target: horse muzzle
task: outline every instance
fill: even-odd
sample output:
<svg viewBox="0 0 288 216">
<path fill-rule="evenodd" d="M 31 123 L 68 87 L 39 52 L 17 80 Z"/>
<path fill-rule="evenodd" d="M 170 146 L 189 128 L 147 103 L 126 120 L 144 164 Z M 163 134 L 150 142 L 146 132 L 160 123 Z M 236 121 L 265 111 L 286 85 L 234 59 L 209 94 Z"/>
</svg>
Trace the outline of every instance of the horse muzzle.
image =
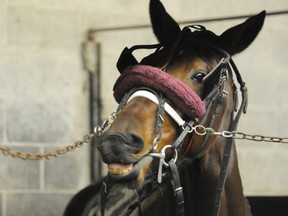
<svg viewBox="0 0 288 216">
<path fill-rule="evenodd" d="M 146 156 L 139 158 L 134 157 L 144 148 L 144 143 L 142 139 L 138 135 L 127 133 L 112 133 L 110 134 L 106 132 L 102 136 L 98 144 L 98 148 L 101 154 L 103 162 L 108 165 L 108 177 L 113 181 L 124 181 L 137 179 L 143 168 L 149 166 L 152 160 L 152 157 Z"/>
</svg>

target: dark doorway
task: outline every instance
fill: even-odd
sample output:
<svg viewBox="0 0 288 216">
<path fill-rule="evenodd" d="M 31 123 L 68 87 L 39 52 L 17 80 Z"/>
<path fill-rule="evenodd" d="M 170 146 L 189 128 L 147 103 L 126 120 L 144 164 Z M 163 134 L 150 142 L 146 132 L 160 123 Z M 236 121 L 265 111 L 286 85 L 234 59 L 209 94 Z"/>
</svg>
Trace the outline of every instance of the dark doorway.
<svg viewBox="0 0 288 216">
<path fill-rule="evenodd" d="M 267 196 L 263 197 L 248 197 L 250 204 L 252 210 L 253 216 L 288 216 L 288 197 L 284 196 L 278 197 L 270 197 Z"/>
</svg>

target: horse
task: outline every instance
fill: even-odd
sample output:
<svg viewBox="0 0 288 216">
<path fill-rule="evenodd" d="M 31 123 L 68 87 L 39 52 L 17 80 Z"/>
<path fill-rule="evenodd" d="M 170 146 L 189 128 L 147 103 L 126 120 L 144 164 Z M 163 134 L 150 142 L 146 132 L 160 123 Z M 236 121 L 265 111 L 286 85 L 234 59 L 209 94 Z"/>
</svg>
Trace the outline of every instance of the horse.
<svg viewBox="0 0 288 216">
<path fill-rule="evenodd" d="M 238 166 L 237 155 L 233 134 L 237 127 L 241 114 L 246 112 L 247 106 L 247 88 L 231 56 L 242 52 L 255 40 L 263 25 L 265 17 L 265 11 L 250 17 L 246 21 L 230 28 L 218 35 L 199 25 L 192 25 L 181 28 L 165 9 L 162 3 L 158 0 L 150 0 L 150 15 L 153 31 L 159 43 L 154 45 L 137 45 L 129 49 L 125 48 L 120 56 L 117 65 L 120 75 L 114 86 L 114 96 L 119 106 L 113 117 L 113 121 L 97 139 L 97 146 L 101 154 L 103 162 L 108 165 L 108 173 L 102 180 L 87 187 L 74 196 L 66 208 L 64 215 L 106 215 L 161 215 L 232 216 L 245 216 L 252 215 L 248 200 L 245 198 Z M 132 52 L 138 49 L 156 49 L 151 54 L 145 57 L 138 63 Z M 239 106 L 237 94 L 239 90 L 237 86 L 240 86 L 242 99 Z"/>
</svg>

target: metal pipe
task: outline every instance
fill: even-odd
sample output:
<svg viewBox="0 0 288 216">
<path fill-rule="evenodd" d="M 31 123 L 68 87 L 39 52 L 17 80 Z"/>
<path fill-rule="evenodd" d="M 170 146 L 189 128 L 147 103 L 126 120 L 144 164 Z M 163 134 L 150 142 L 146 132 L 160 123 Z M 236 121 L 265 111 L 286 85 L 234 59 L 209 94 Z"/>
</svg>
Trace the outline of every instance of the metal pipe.
<svg viewBox="0 0 288 216">
<path fill-rule="evenodd" d="M 246 15 L 232 16 L 224 17 L 212 18 L 204 19 L 180 21 L 178 22 L 177 23 L 181 25 L 185 24 L 198 23 L 203 23 L 221 21 L 225 21 L 230 20 L 241 19 L 250 17 L 256 14 L 250 14 Z M 123 30 L 140 29 L 149 28 L 152 26 L 149 24 L 139 24 L 141 25 L 125 26 L 112 27 L 93 29 L 89 30 L 89 34 L 99 33 L 99 32 L 118 31 Z M 288 14 L 288 10 L 285 10 L 281 11 L 267 12 L 266 15 L 268 16 L 283 15 Z"/>
<path fill-rule="evenodd" d="M 100 60 L 101 51 L 100 53 L 101 48 L 100 43 L 96 43 L 93 36 L 88 33 L 87 40 L 83 43 L 82 48 L 82 56 L 84 68 L 88 73 L 89 85 L 89 106 L 90 120 L 89 124 L 91 133 L 93 131 L 95 126 L 100 124 L 101 120 L 102 107 L 101 92 L 101 84 L 100 86 L 101 80 L 100 68 L 101 58 Z M 97 150 L 95 141 L 92 141 L 90 148 L 90 178 L 93 183 L 101 178 L 102 170 L 102 163 L 101 158 Z"/>
</svg>

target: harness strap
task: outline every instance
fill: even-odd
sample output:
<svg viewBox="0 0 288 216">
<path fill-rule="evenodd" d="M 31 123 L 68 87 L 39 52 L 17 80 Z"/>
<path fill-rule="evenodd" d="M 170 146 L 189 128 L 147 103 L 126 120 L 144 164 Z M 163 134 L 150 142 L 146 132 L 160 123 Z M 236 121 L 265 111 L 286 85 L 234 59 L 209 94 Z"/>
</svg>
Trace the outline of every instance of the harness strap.
<svg viewBox="0 0 288 216">
<path fill-rule="evenodd" d="M 220 112 L 223 107 L 223 105 L 227 99 L 228 93 L 229 92 L 223 91 L 219 99 L 214 113 L 211 120 L 209 127 L 212 128 L 213 128 L 213 127 Z M 206 144 L 209 138 L 209 134 L 207 134 L 204 138 L 203 142 L 201 144 L 201 148 L 205 148 L 204 147 Z"/>
<path fill-rule="evenodd" d="M 158 99 L 159 103 L 158 110 L 156 118 L 155 131 L 155 138 L 153 144 L 153 148 L 156 149 L 160 140 L 161 140 L 162 136 L 162 126 L 164 121 L 165 107 L 164 108 L 165 103 L 165 99 L 162 94 L 160 94 Z"/>
<path fill-rule="evenodd" d="M 222 196 L 224 189 L 227 177 L 227 169 L 229 162 L 230 157 L 233 143 L 233 137 L 228 137 L 225 146 L 222 158 L 222 161 L 220 171 L 219 179 L 218 181 L 216 193 L 214 205 L 214 209 L 213 216 L 218 216 L 220 211 L 221 201 Z M 229 126 L 229 131 L 233 131 L 237 130 L 238 123 L 242 113 L 246 113 L 248 96 L 247 93 L 247 87 L 246 87 L 236 66 L 232 60 L 231 59 L 232 66 L 235 73 L 237 77 L 237 79 L 241 87 L 242 97 L 242 101 L 239 109 L 236 115 L 236 116 L 231 122 Z"/>
<path fill-rule="evenodd" d="M 213 128 L 213 127 L 220 112 L 223 107 L 224 104 L 227 99 L 229 93 L 225 90 L 224 90 L 223 90 L 217 102 L 216 108 L 211 120 L 210 123 L 209 127 L 212 128 Z M 207 134 L 204 139 L 201 145 L 201 148 L 203 148 L 206 144 L 208 140 L 209 136 L 208 134 Z M 224 89 L 225 89 L 226 85 L 225 84 L 227 83 L 224 83 Z M 210 110 L 212 106 L 212 102 L 210 108 Z M 201 122 L 202 125 L 205 122 Z"/>
<path fill-rule="evenodd" d="M 240 84 L 240 89 L 242 93 L 242 102 L 241 109 L 242 109 L 240 114 L 237 120 L 237 125 L 239 120 L 239 119 L 243 111 L 244 115 L 247 111 L 248 103 L 248 90 L 246 84 L 243 80 L 239 71 L 236 65 L 232 59 L 230 61 L 231 66 L 233 69 L 236 75 L 238 83 Z"/>
<path fill-rule="evenodd" d="M 190 133 L 193 126 L 195 122 L 194 120 L 190 120 L 183 129 L 183 131 L 182 132 L 174 142 L 171 148 L 173 150 L 178 150 L 182 147 L 184 138 L 185 138 L 188 133 Z M 188 146 L 186 149 L 187 149 L 190 147 Z"/>
<path fill-rule="evenodd" d="M 171 170 L 171 174 L 172 174 L 171 178 L 171 182 L 173 186 L 175 199 L 176 205 L 176 210 L 175 215 L 180 216 L 184 216 L 184 202 L 183 189 L 181 186 L 180 179 L 177 166 L 176 166 L 175 162 L 171 161 L 169 162 L 168 162 L 170 170 Z"/>
<path fill-rule="evenodd" d="M 102 188 L 101 186 L 100 192 L 101 196 L 100 194 L 101 211 L 100 209 L 101 213 L 101 216 L 105 216 L 105 207 L 106 199 L 108 192 L 109 188 L 107 187 L 110 187 L 107 179 L 106 177 L 103 181 Z"/>
</svg>

